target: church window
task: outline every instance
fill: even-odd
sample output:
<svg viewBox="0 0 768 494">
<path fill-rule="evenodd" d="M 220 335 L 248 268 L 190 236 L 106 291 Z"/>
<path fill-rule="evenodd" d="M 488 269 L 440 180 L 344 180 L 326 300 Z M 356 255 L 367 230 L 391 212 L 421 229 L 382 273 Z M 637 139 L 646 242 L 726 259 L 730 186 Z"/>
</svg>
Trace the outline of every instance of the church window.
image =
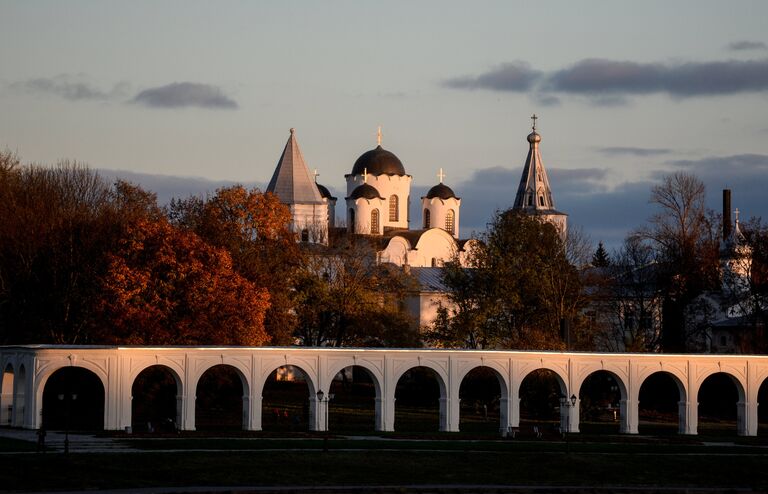
<svg viewBox="0 0 768 494">
<path fill-rule="evenodd" d="M 371 211 L 371 215 L 370 232 L 372 234 L 378 234 L 379 232 L 379 209 L 375 209 Z"/>
<path fill-rule="evenodd" d="M 539 196 L 539 204 L 540 206 L 544 206 L 545 205 L 544 196 Z"/>
<path fill-rule="evenodd" d="M 455 234 L 455 213 L 452 209 L 447 211 L 445 222 L 445 230 L 452 235 Z"/>
<path fill-rule="evenodd" d="M 430 227 L 430 217 L 431 215 L 429 210 L 425 208 L 424 213 L 424 229 L 429 229 Z"/>
<path fill-rule="evenodd" d="M 309 232 L 306 228 L 301 231 L 301 241 L 304 242 L 308 242 L 309 240 Z"/>
<path fill-rule="evenodd" d="M 349 213 L 349 224 L 350 232 L 352 233 L 356 233 L 355 224 L 355 210 L 350 208 Z"/>
<path fill-rule="evenodd" d="M 533 206 L 533 195 L 529 193 L 527 197 L 527 206 Z"/>
<path fill-rule="evenodd" d="M 399 221 L 399 209 L 398 196 L 392 195 L 389 199 L 389 222 L 395 222 Z"/>
</svg>

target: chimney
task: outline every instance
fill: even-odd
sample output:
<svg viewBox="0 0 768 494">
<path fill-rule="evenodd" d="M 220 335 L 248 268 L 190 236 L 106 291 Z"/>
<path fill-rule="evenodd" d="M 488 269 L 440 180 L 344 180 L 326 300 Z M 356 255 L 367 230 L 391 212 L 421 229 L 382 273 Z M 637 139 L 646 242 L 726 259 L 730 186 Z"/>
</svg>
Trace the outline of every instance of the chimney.
<svg viewBox="0 0 768 494">
<path fill-rule="evenodd" d="M 722 216 L 723 228 L 723 241 L 726 241 L 730 238 L 732 229 L 731 216 L 731 189 L 723 189 L 723 212 Z"/>
</svg>

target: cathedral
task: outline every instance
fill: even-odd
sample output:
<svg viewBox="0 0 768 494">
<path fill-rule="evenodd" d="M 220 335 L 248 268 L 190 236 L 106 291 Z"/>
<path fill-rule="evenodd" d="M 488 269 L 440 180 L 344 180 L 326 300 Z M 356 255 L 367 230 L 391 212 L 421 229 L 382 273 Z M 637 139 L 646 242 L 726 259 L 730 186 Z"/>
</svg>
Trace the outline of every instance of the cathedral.
<svg viewBox="0 0 768 494">
<path fill-rule="evenodd" d="M 319 244 L 327 244 L 332 234 L 363 235 L 376 240 L 378 261 L 416 268 L 435 268 L 456 257 L 464 266 L 476 240 L 459 238 L 461 200 L 450 186 L 443 183 L 443 170 L 438 173 L 439 181 L 420 198 L 421 218 L 413 222 L 410 213 L 412 176 L 407 173 L 404 165 L 396 155 L 381 146 L 381 132 L 379 128 L 377 147 L 361 154 L 354 163 L 350 172 L 345 175 L 346 191 L 342 211 L 338 211 L 339 217 L 345 219 L 345 224 L 337 226 L 337 198 L 332 196 L 327 188 L 316 182 L 316 176 L 311 173 L 301 152 L 294 129 L 290 129 L 290 135 L 267 188 L 289 207 L 292 215 L 291 227 L 301 241 Z M 539 148 L 542 136 L 536 131 L 536 115 L 532 131 L 527 137 L 529 149 L 513 208 L 553 223 L 564 235 L 567 215 L 555 209 L 552 193 Z"/>
</svg>

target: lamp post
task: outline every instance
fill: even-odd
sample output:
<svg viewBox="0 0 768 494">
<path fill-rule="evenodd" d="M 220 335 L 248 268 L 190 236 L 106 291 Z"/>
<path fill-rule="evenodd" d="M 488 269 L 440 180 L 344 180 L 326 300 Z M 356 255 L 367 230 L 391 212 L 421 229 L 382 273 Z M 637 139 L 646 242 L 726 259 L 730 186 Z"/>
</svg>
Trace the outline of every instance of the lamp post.
<svg viewBox="0 0 768 494">
<path fill-rule="evenodd" d="M 330 393 L 326 395 L 322 390 L 318 390 L 316 394 L 317 399 L 320 407 L 324 406 L 323 427 L 325 434 L 323 443 L 324 451 L 328 451 L 329 419 L 329 402 L 334 398 L 334 394 Z"/>
<path fill-rule="evenodd" d="M 563 437 L 565 441 L 566 445 L 566 453 L 569 454 L 569 444 L 570 422 L 570 409 L 576 406 L 577 397 L 574 393 L 569 399 L 565 394 L 561 394 L 560 398 L 560 402 L 561 408 L 564 408 L 566 410 L 565 415 L 565 427 L 563 431 Z"/>
<path fill-rule="evenodd" d="M 77 399 L 77 393 L 70 393 L 66 394 L 62 393 L 63 394 L 58 394 L 58 399 L 64 403 L 65 407 L 65 430 L 64 451 L 65 455 L 69 453 L 69 427 L 70 409 L 71 403 Z"/>
</svg>

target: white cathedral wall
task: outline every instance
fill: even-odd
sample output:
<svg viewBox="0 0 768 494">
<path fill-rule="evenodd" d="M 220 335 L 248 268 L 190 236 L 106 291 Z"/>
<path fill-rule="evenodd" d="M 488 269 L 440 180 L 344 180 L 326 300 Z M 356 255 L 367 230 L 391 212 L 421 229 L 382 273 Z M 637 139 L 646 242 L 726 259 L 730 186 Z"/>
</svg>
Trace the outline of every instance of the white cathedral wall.
<svg viewBox="0 0 768 494">
<path fill-rule="evenodd" d="M 461 201 L 454 198 L 450 198 L 446 200 L 438 198 L 427 199 L 426 197 L 422 199 L 421 218 L 421 226 L 423 229 L 424 223 L 424 210 L 430 210 L 430 229 L 435 227 L 445 229 L 446 223 L 446 218 L 449 210 L 454 210 L 454 231 L 451 233 L 454 238 L 458 238 L 460 214 L 459 215 Z"/>
<path fill-rule="evenodd" d="M 421 267 L 442 266 L 444 262 L 450 260 L 457 251 L 457 245 L 454 239 L 446 232 L 440 228 L 433 228 L 422 234 L 415 248 L 409 252 L 409 265 L 416 267 Z"/>
<path fill-rule="evenodd" d="M 298 234 L 301 235 L 302 230 L 307 229 L 309 234 L 310 241 L 314 243 L 326 243 L 328 236 L 328 204 L 291 204 L 290 211 L 292 216 L 291 229 Z"/>
<path fill-rule="evenodd" d="M 379 229 L 378 234 L 382 234 L 385 223 L 382 220 L 386 211 L 387 203 L 385 200 L 377 199 L 367 200 L 369 199 L 360 198 L 355 200 L 349 199 L 346 200 L 347 206 L 347 226 L 351 225 L 349 210 L 354 208 L 355 212 L 355 229 L 354 233 L 365 234 L 370 234 L 371 220 L 371 212 L 375 209 L 379 209 Z"/>
<path fill-rule="evenodd" d="M 408 204 L 412 177 L 408 175 L 401 176 L 395 175 L 380 175 L 376 176 L 368 174 L 366 183 L 376 188 L 379 193 L 386 201 L 385 206 L 381 211 L 381 223 L 381 227 L 408 228 Z M 350 196 L 353 190 L 364 183 L 362 175 L 347 175 L 347 197 Z M 389 197 L 395 194 L 398 198 L 398 221 L 389 221 Z"/>
</svg>

